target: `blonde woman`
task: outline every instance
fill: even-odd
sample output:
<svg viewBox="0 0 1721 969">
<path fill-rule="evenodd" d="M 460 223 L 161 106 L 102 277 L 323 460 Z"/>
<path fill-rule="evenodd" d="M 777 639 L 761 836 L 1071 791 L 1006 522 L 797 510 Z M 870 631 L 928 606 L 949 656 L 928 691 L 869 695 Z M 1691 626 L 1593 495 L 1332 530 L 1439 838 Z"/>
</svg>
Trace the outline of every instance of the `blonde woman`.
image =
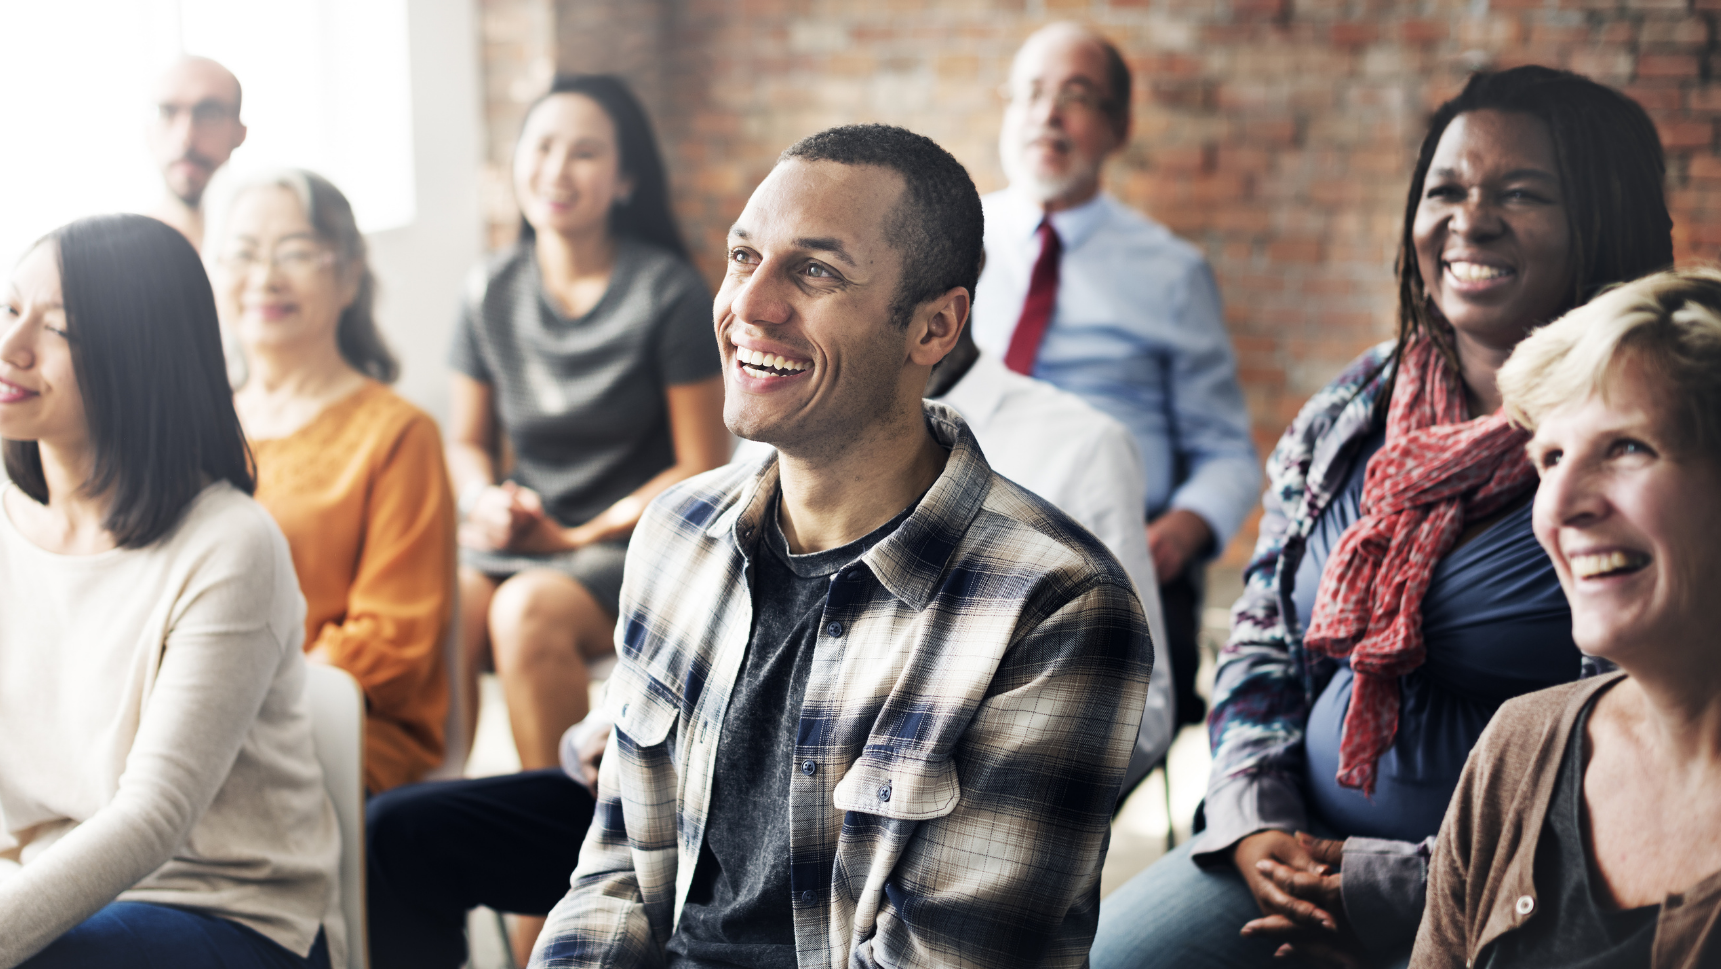
<svg viewBox="0 0 1721 969">
<path fill-rule="evenodd" d="M 1411 966 L 1492 969 L 1567 966 L 1666 969 L 1721 965 L 1721 740 L 1721 600 L 1713 592 L 1721 566 L 1721 271 L 1661 273 L 1612 290 L 1520 343 L 1498 375 L 1506 409 L 1534 434 L 1527 450 L 1540 478 L 1533 524 L 1570 604 L 1577 645 L 1624 671 L 1526 695 L 1503 706 L 1469 758 L 1436 844 L 1430 868 L 1427 907 Z"/>
</svg>

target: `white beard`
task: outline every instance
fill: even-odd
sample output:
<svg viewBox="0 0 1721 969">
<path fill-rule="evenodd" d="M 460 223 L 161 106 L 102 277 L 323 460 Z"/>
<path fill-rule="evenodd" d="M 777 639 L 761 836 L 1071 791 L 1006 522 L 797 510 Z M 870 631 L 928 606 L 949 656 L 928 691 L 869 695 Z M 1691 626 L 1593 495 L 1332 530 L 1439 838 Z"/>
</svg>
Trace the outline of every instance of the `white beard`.
<svg viewBox="0 0 1721 969">
<path fill-rule="evenodd" d="M 1085 158 L 1072 151 L 1068 154 L 1071 166 L 1063 173 L 1054 177 L 1037 172 L 1024 156 L 1031 142 L 1041 137 L 1062 138 L 1052 132 L 1024 132 L 1013 145 L 1010 134 L 1006 130 L 1000 137 L 1000 157 L 1003 168 L 1011 186 L 1026 193 L 1036 201 L 1043 204 L 1068 195 L 1074 190 L 1097 181 L 1100 173 L 1102 160 Z"/>
</svg>

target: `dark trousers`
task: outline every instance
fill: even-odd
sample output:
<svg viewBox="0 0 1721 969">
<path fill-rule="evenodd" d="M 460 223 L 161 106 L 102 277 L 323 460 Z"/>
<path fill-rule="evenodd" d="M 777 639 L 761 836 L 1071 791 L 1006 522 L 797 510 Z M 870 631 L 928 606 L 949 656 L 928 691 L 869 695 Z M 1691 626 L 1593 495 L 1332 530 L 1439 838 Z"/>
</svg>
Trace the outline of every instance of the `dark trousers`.
<svg viewBox="0 0 1721 969">
<path fill-rule="evenodd" d="M 588 792 L 558 769 L 548 769 L 489 778 L 425 783 L 399 788 L 373 798 L 367 806 L 367 891 L 372 968 L 457 969 L 467 960 L 466 913 L 480 905 L 515 914 L 545 915 L 565 894 L 596 805 Z"/>
<path fill-rule="evenodd" d="M 1177 578 L 1161 584 L 1160 592 L 1173 675 L 1173 683 L 1178 725 L 1203 723 L 1206 715 L 1206 704 L 1196 691 L 1196 676 L 1200 663 L 1198 638 L 1201 627 L 1201 611 L 1204 597 L 1202 565 L 1191 562 Z"/>
</svg>

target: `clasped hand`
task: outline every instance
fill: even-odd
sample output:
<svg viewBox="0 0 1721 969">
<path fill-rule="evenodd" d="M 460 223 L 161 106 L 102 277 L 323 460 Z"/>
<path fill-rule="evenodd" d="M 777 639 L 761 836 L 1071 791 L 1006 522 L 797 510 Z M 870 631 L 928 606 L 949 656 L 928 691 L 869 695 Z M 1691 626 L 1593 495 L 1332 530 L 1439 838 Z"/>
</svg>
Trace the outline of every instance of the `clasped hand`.
<svg viewBox="0 0 1721 969">
<path fill-rule="evenodd" d="M 482 549 L 533 554 L 545 554 L 569 550 L 584 544 L 579 528 L 563 528 L 546 512 L 540 494 L 510 481 L 486 488 L 473 505 L 461 530 L 461 544 Z"/>
<path fill-rule="evenodd" d="M 1249 922 L 1242 927 L 1242 935 L 1282 941 L 1275 955 L 1282 958 L 1296 955 L 1313 964 L 1342 967 L 1359 967 L 1365 964 L 1360 946 L 1344 915 L 1341 889 L 1343 840 L 1318 839 L 1304 832 L 1262 831 L 1241 840 L 1234 849 L 1233 860 L 1262 910 L 1263 917 Z"/>
</svg>

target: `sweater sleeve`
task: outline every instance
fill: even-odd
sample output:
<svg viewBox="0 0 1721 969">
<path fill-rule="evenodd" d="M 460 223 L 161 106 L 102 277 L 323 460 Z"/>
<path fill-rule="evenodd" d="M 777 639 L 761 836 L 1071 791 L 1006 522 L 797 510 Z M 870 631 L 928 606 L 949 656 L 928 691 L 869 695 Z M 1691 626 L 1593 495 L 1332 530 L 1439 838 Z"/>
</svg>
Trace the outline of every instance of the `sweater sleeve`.
<svg viewBox="0 0 1721 969">
<path fill-rule="evenodd" d="M 0 885 L 0 969 L 8 969 L 27 959 L 170 860 L 208 808 L 227 779 L 282 664 L 303 663 L 298 648 L 303 605 L 290 627 L 268 621 L 277 610 L 278 569 L 291 568 L 284 542 L 271 542 L 266 528 L 223 537 L 224 552 L 212 555 L 193 575 L 167 634 L 158 671 L 113 800 Z"/>
<path fill-rule="evenodd" d="M 313 646 L 360 682 L 367 702 L 367 721 L 378 718 L 398 724 L 420 744 L 440 753 L 448 698 L 448 680 L 442 651 L 454 594 L 454 504 L 443 460 L 440 437 L 430 418 L 420 415 L 411 420 L 383 456 L 371 485 L 361 555 L 348 596 L 344 620 L 323 625 Z M 375 748 L 392 743 L 367 724 L 366 786 L 376 792 L 416 778 L 405 776 L 399 753 Z"/>
</svg>

